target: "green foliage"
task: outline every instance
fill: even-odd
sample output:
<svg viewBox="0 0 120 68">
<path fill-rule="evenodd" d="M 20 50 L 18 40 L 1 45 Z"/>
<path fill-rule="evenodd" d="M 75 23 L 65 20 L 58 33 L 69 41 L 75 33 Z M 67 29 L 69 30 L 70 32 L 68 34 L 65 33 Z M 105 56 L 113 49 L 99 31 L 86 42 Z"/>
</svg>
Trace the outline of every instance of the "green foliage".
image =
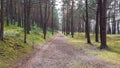
<svg viewBox="0 0 120 68">
<path fill-rule="evenodd" d="M 38 34 L 43 31 L 38 27 L 36 26 L 38 25 L 36 25 L 32 27 L 32 29 L 31 33 Z"/>
</svg>

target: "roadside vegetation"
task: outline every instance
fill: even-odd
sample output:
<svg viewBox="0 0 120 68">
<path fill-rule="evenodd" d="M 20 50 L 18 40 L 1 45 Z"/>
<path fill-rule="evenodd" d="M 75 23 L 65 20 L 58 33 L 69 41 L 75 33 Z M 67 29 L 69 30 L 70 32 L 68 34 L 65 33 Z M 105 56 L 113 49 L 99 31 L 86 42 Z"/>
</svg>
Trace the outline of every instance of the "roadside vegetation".
<svg viewBox="0 0 120 68">
<path fill-rule="evenodd" d="M 50 30 L 48 30 L 46 39 L 46 41 L 43 37 L 42 29 L 41 29 L 35 26 L 31 28 L 33 29 L 29 32 L 31 33 L 27 35 L 27 43 L 24 43 L 24 39 L 23 41 L 24 36 L 24 32 L 23 28 L 17 27 L 18 26 L 14 26 L 10 25 L 12 26 L 7 26 L 5 27 L 4 36 L 4 41 L 0 41 L 0 68 L 4 68 L 5 66 L 9 66 L 26 57 L 33 52 L 33 47 L 39 45 L 39 46 L 46 42 L 47 41 L 52 37 L 52 32 L 51 34 Z"/>
<path fill-rule="evenodd" d="M 120 62 L 120 45 L 119 47 L 120 41 L 119 42 L 120 35 L 112 35 L 108 34 L 107 37 L 107 39 L 108 43 L 107 43 L 109 47 L 106 51 L 106 48 L 105 50 L 101 50 L 99 49 L 100 43 L 99 41 L 98 43 L 93 41 L 95 41 L 95 36 L 96 35 L 92 34 L 91 35 L 92 44 L 87 44 L 86 41 L 85 34 L 83 33 L 75 33 L 74 37 L 75 35 L 74 39 L 73 37 L 72 39 L 70 35 L 66 37 L 69 41 L 68 43 L 73 45 L 71 46 L 77 47 L 75 48 L 81 49 L 86 53 L 90 55 L 93 55 L 98 57 L 108 62 L 110 62 L 114 64 L 118 64 L 119 66 Z"/>
</svg>

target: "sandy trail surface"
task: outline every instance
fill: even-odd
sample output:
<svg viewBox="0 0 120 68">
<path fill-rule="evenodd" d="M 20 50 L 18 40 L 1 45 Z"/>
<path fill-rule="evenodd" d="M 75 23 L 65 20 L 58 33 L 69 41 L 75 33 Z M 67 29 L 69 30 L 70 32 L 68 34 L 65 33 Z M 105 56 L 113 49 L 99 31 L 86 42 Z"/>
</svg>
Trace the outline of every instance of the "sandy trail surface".
<svg viewBox="0 0 120 68">
<path fill-rule="evenodd" d="M 58 34 L 56 37 L 42 46 L 40 46 L 36 47 L 37 51 L 30 59 L 24 62 L 25 63 L 20 66 L 15 67 L 18 68 L 120 68 L 120 66 L 119 65 L 115 65 L 111 63 L 107 62 L 105 62 L 105 61 L 98 58 L 99 57 L 92 56 L 85 54 L 83 50 L 81 50 L 69 45 L 68 43 L 67 45 L 67 41 L 62 34 Z"/>
</svg>

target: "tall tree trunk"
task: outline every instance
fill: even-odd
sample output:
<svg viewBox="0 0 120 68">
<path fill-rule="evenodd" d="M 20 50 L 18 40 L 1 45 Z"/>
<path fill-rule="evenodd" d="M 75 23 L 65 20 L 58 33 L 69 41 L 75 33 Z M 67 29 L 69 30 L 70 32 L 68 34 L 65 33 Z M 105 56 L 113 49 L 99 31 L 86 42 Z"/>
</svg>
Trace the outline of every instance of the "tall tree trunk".
<svg viewBox="0 0 120 68">
<path fill-rule="evenodd" d="M 88 0 L 86 0 L 86 26 L 85 24 L 86 28 L 85 26 L 86 30 L 87 43 L 91 44 L 90 35 L 90 26 L 88 20 Z"/>
<path fill-rule="evenodd" d="M 70 14 L 71 16 L 70 11 L 70 6 L 69 8 L 70 4 L 70 1 L 67 1 L 66 6 L 66 35 L 69 35 L 71 31 L 70 26 L 71 28 L 70 24 L 71 26 L 70 21 Z"/>
<path fill-rule="evenodd" d="M 114 9 L 113 16 L 112 29 L 112 34 L 116 34 L 116 22 L 115 18 L 116 10 L 115 11 L 116 5 L 116 0 L 114 0 L 114 4 L 113 9 Z"/>
<path fill-rule="evenodd" d="M 4 19 L 3 12 L 4 12 L 3 9 L 4 11 L 3 6 L 4 0 L 1 0 L 1 5 L 0 18 L 0 40 L 3 40 L 4 26 Z"/>
<path fill-rule="evenodd" d="M 100 49 L 105 49 L 109 47 L 107 47 L 106 38 L 106 15 L 107 7 L 106 9 L 107 0 L 100 0 L 100 32 L 101 44 Z"/>
<path fill-rule="evenodd" d="M 67 7 L 66 20 L 66 34 L 67 36 L 70 32 L 69 31 L 69 6 L 67 2 Z"/>
<path fill-rule="evenodd" d="M 48 5 L 48 0 L 45 0 L 45 14 L 44 18 L 45 20 L 43 25 L 43 29 L 44 39 L 46 39 L 47 27 L 47 17 Z"/>
<path fill-rule="evenodd" d="M 51 25 L 52 31 L 52 35 L 54 35 L 54 0 L 52 0 L 52 15 L 51 19 L 52 17 Z"/>
<path fill-rule="evenodd" d="M 26 8 L 27 16 L 27 34 L 30 34 L 31 27 L 30 26 L 30 11 L 31 3 L 30 5 L 31 1 L 32 0 L 28 0 Z"/>
<path fill-rule="evenodd" d="M 99 0 L 97 0 L 97 9 L 96 16 L 96 20 L 95 33 L 95 41 L 98 42 L 99 42 L 99 14 L 100 16 L 99 11 Z"/>
<path fill-rule="evenodd" d="M 43 28 L 43 16 L 42 5 L 42 0 L 40 0 L 40 16 L 41 20 L 40 18 L 41 25 L 41 28 Z"/>
<path fill-rule="evenodd" d="M 13 0 L 10 0 L 9 8 L 10 18 L 10 22 L 13 26 Z"/>
<path fill-rule="evenodd" d="M 24 1 L 24 43 L 28 42 L 26 41 L 27 31 L 27 2 L 29 1 L 25 0 Z"/>
<path fill-rule="evenodd" d="M 72 0 L 71 13 L 71 34 L 73 39 L 74 35 L 74 29 L 73 18 L 73 14 L 74 16 L 73 12 L 74 8 L 73 10 L 74 6 L 74 0 Z"/>
<path fill-rule="evenodd" d="M 65 3 L 63 3 L 63 16 L 62 29 L 65 36 L 66 30 L 66 26 L 65 17 L 66 19 L 65 12 Z"/>
<path fill-rule="evenodd" d="M 18 20 L 18 27 L 21 27 L 22 26 L 21 17 L 21 6 L 20 8 L 21 4 L 20 6 L 21 2 L 20 0 L 18 3 L 18 18 L 17 16 Z"/>
<path fill-rule="evenodd" d="M 9 0 L 6 2 L 6 23 L 8 27 L 9 25 L 9 9 L 8 8 L 9 4 Z"/>
</svg>

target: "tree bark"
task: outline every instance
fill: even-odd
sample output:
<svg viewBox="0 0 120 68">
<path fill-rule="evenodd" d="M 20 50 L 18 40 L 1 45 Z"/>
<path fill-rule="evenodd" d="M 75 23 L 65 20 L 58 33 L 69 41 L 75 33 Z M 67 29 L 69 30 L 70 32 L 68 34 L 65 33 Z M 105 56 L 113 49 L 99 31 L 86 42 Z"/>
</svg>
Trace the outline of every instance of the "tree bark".
<svg viewBox="0 0 120 68">
<path fill-rule="evenodd" d="M 73 12 L 74 8 L 73 10 L 74 6 L 74 0 L 72 0 L 71 13 L 71 34 L 73 39 L 74 35 L 74 29 L 73 18 L 73 14 L 74 16 Z"/>
<path fill-rule="evenodd" d="M 105 49 L 109 47 L 107 47 L 106 38 L 106 15 L 107 7 L 106 9 L 107 0 L 102 0 L 104 1 L 100 0 L 100 34 L 101 42 L 100 49 Z"/>
<path fill-rule="evenodd" d="M 0 18 L 0 40 L 3 40 L 4 26 L 4 19 L 3 12 L 4 12 L 3 9 L 4 11 L 3 6 L 4 0 L 1 0 L 1 5 Z"/>
<path fill-rule="evenodd" d="M 52 0 L 52 15 L 51 19 L 52 17 L 51 25 L 52 31 L 52 35 L 54 35 L 54 0 Z"/>
<path fill-rule="evenodd" d="M 86 26 L 85 24 L 86 31 L 87 43 L 91 44 L 90 33 L 90 26 L 88 20 L 88 0 L 86 0 Z"/>
<path fill-rule="evenodd" d="M 99 42 L 99 19 L 100 21 L 99 17 L 100 13 L 99 15 L 99 0 L 97 0 L 98 4 L 97 2 L 97 9 L 96 16 L 96 20 L 95 33 L 95 41 L 98 42 Z"/>
</svg>

